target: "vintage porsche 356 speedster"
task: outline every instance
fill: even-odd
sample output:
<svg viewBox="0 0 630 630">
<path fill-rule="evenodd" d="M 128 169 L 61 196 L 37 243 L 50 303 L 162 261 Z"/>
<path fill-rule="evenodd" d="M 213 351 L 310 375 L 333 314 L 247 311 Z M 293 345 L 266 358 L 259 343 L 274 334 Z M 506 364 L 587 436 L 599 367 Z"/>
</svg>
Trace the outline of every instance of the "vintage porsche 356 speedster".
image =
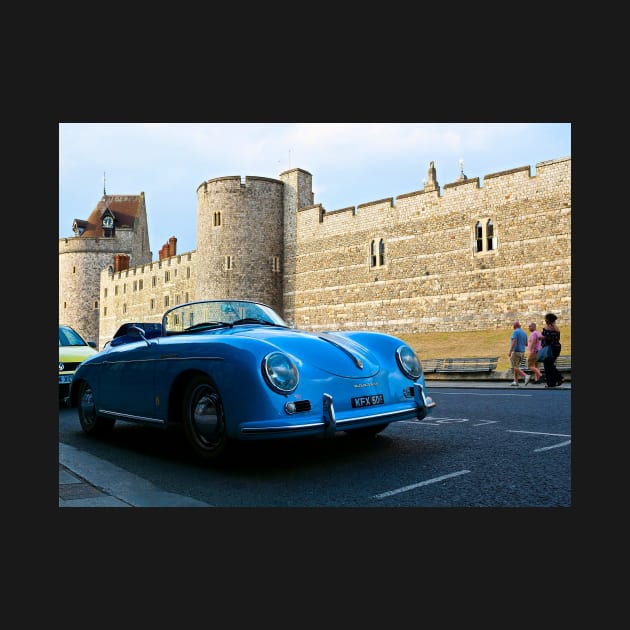
<svg viewBox="0 0 630 630">
<path fill-rule="evenodd" d="M 160 328 L 150 334 L 135 324 L 126 328 L 125 335 L 79 365 L 71 384 L 70 403 L 76 407 L 83 432 L 96 435 L 112 429 L 117 420 L 165 427 L 180 422 L 191 448 L 204 460 L 216 460 L 231 441 L 285 438 L 293 436 L 331 436 L 340 430 L 350 435 L 374 436 L 395 421 L 423 420 L 436 404 L 427 394 L 421 362 L 412 347 L 395 336 L 372 331 L 304 331 L 291 327 L 269 306 L 253 301 L 222 299 L 188 302 L 165 311 Z"/>
</svg>

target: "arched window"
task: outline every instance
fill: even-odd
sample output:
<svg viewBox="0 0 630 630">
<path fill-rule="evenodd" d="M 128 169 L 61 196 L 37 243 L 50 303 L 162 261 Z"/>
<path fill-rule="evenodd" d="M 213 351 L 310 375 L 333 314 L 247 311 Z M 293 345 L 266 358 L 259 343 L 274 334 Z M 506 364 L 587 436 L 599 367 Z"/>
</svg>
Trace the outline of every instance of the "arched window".
<svg viewBox="0 0 630 630">
<path fill-rule="evenodd" d="M 475 238 L 476 242 L 475 247 L 475 252 L 479 252 L 483 251 L 483 228 L 482 223 L 478 221 L 475 227 Z"/>
<path fill-rule="evenodd" d="M 384 239 L 380 239 L 377 244 L 377 240 L 372 240 L 370 243 L 369 264 L 371 268 L 376 267 L 382 267 L 385 263 L 385 243 Z"/>
<path fill-rule="evenodd" d="M 487 250 L 489 251 L 494 249 L 495 242 L 494 241 L 494 231 L 493 224 L 492 220 L 488 220 L 486 227 L 486 234 Z"/>
</svg>

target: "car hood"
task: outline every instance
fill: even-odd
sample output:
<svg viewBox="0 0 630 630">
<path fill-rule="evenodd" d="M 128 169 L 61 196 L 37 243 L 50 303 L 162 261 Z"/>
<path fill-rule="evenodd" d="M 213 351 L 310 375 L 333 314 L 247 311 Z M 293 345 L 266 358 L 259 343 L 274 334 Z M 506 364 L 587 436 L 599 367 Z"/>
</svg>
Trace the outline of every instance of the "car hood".
<svg viewBox="0 0 630 630">
<path fill-rule="evenodd" d="M 338 376 L 350 378 L 362 378 L 371 377 L 378 373 L 380 366 L 377 356 L 367 348 L 344 336 L 329 332 L 313 333 L 282 328 L 242 328 L 236 327 L 231 331 L 234 336 L 244 336 L 263 340 L 273 345 L 279 350 L 289 353 L 301 361 L 309 364 L 325 372 Z"/>
<path fill-rule="evenodd" d="M 68 363 L 81 362 L 87 358 L 97 354 L 97 351 L 89 346 L 59 346 L 59 360 Z"/>
</svg>

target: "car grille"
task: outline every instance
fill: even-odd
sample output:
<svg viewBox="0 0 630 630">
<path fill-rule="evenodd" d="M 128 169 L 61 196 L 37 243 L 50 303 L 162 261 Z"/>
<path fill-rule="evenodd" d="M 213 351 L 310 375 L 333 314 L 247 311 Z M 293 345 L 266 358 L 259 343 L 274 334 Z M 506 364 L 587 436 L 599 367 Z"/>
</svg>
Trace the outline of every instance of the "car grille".
<svg viewBox="0 0 630 630">
<path fill-rule="evenodd" d="M 64 362 L 64 368 L 63 372 L 74 372 L 80 363 L 81 362 Z"/>
<path fill-rule="evenodd" d="M 294 401 L 296 412 L 300 412 L 309 411 L 311 410 L 311 404 L 309 400 L 297 400 L 299 401 Z"/>
</svg>

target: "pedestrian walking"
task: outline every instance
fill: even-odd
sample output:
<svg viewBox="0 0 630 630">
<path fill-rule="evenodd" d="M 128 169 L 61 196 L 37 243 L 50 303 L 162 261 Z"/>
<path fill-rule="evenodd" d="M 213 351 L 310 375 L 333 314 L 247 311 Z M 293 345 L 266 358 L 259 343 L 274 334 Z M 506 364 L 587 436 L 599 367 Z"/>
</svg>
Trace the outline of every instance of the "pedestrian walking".
<svg viewBox="0 0 630 630">
<path fill-rule="evenodd" d="M 515 321 L 513 325 L 513 331 L 510 340 L 510 349 L 508 355 L 512 369 L 514 381 L 510 385 L 518 387 L 520 375 L 524 378 L 524 385 L 527 385 L 531 377 L 524 372 L 520 367 L 520 365 L 524 356 L 528 340 L 526 332 L 522 329 L 519 321 Z"/>
<path fill-rule="evenodd" d="M 532 384 L 540 384 L 542 374 L 537 364 L 537 354 L 541 347 L 542 335 L 537 329 L 537 324 L 534 322 L 530 322 L 528 326 L 530 333 L 528 341 L 528 352 L 527 363 L 530 374 L 534 374 L 535 378 L 532 382 Z"/>
<path fill-rule="evenodd" d="M 547 313 L 545 316 L 545 325 L 542 330 L 542 347 L 551 346 L 551 356 L 543 361 L 545 372 L 546 388 L 554 388 L 562 384 L 564 380 L 557 368 L 555 364 L 557 358 L 560 354 L 561 350 L 560 336 L 561 336 L 560 330 L 556 323 L 557 317 L 554 313 Z"/>
</svg>

